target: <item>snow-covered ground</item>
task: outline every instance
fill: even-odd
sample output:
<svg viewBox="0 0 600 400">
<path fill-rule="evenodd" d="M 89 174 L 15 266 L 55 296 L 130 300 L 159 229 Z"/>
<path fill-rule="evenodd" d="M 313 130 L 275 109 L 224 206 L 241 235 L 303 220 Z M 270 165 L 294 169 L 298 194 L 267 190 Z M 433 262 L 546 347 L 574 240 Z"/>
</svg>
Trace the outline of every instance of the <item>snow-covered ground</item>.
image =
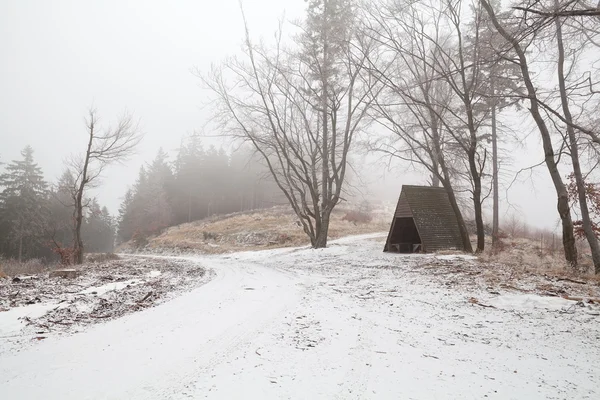
<svg viewBox="0 0 600 400">
<path fill-rule="evenodd" d="M 472 257 L 383 254 L 381 240 L 372 235 L 338 240 L 325 250 L 284 249 L 188 259 L 215 271 L 215 277 L 205 285 L 155 307 L 90 327 L 76 334 L 51 337 L 26 348 L 0 353 L 0 398 L 5 399 L 332 399 L 595 399 L 600 398 L 600 323 L 599 306 L 488 285 Z"/>
</svg>

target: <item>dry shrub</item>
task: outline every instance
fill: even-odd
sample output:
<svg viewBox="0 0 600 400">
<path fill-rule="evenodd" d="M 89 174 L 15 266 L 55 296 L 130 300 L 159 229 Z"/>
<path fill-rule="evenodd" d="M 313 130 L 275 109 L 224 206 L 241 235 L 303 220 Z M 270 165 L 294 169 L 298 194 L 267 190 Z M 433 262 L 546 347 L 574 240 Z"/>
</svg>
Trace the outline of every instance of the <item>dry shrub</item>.
<svg viewBox="0 0 600 400">
<path fill-rule="evenodd" d="M 203 237 L 205 241 L 214 240 L 216 241 L 218 238 L 218 234 L 211 232 L 203 231 Z"/>
<path fill-rule="evenodd" d="M 291 236 L 287 234 L 283 233 L 284 234 L 279 234 L 277 238 L 277 243 L 282 244 L 288 243 L 292 241 L 293 240 Z"/>
<path fill-rule="evenodd" d="M 501 246 L 494 250 L 490 249 L 485 251 L 481 256 L 482 261 L 489 263 L 498 263 L 513 267 L 517 270 L 525 272 L 542 273 L 558 272 L 563 273 L 570 270 L 560 253 L 550 254 L 552 253 L 541 253 L 535 243 L 527 239 L 520 239 L 515 239 L 501 240 Z"/>
<path fill-rule="evenodd" d="M 372 217 L 369 213 L 355 210 L 347 211 L 342 220 L 345 221 L 351 222 L 355 224 L 360 223 L 369 223 L 371 222 L 373 218 Z"/>
<path fill-rule="evenodd" d="M 68 266 L 73 264 L 74 263 L 75 253 L 75 249 L 71 247 L 61 247 L 57 245 L 57 247 L 53 248 L 53 252 L 56 254 L 60 257 L 60 264 L 64 266 Z"/>
</svg>

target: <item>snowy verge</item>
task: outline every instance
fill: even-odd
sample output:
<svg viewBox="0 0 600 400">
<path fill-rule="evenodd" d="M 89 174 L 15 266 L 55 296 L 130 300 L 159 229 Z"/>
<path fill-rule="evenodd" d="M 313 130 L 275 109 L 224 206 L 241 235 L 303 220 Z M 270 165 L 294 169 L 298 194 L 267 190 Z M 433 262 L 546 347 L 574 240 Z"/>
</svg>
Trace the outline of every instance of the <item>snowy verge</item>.
<svg viewBox="0 0 600 400">
<path fill-rule="evenodd" d="M 50 278 L 45 274 L 11 280 L 9 279 L 0 280 L 0 310 L 5 310 L 0 312 L 0 353 L 13 348 L 21 348 L 31 343 L 64 333 L 82 331 L 86 325 L 99 323 L 156 305 L 192 289 L 210 280 L 213 275 L 212 271 L 208 271 L 197 263 L 183 260 L 146 259 L 134 257 L 125 257 L 107 262 L 86 264 L 79 269 L 80 275 L 75 279 Z"/>
</svg>

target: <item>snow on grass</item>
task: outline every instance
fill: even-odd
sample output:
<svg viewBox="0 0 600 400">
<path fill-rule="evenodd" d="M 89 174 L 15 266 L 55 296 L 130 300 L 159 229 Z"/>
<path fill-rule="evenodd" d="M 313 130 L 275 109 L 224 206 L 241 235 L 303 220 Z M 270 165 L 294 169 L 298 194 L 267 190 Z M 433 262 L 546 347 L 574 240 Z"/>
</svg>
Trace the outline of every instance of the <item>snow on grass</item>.
<svg viewBox="0 0 600 400">
<path fill-rule="evenodd" d="M 36 339 L 48 340 L 53 337 L 85 330 L 86 326 L 104 322 L 163 302 L 202 284 L 211 279 L 213 275 L 194 262 L 138 258 L 113 258 L 109 260 L 84 265 L 79 269 L 80 275 L 74 279 L 50 278 L 47 273 L 34 276 L 30 279 L 20 280 L 0 279 L 0 337 L 0 354 L 40 344 Z"/>
</svg>

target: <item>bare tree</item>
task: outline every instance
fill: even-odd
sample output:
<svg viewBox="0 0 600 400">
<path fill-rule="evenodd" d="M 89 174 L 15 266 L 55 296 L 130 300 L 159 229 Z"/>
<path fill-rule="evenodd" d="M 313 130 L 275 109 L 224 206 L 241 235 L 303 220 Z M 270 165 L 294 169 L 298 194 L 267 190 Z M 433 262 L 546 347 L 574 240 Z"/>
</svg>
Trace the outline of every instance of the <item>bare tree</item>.
<svg viewBox="0 0 600 400">
<path fill-rule="evenodd" d="M 594 2 L 587 0 L 571 0 L 560 2 L 556 2 L 556 6 L 549 9 L 544 6 L 544 2 L 539 0 L 534 0 L 523 5 L 513 6 L 513 9 L 536 15 L 547 19 L 551 21 L 561 17 L 600 17 L 600 2 Z"/>
<path fill-rule="evenodd" d="M 558 202 L 557 207 L 562 223 L 563 243 L 566 260 L 575 268 L 577 264 L 577 250 L 575 245 L 574 228 L 570 210 L 567 190 L 559 171 L 551 136 L 550 131 L 540 109 L 539 97 L 532 79 L 526 54 L 526 46 L 532 41 L 526 40 L 528 32 L 511 32 L 513 29 L 500 22 L 495 11 L 487 0 L 480 0 L 496 30 L 504 39 L 517 56 L 515 61 L 520 67 L 523 81 L 527 90 L 527 98 L 530 104 L 529 112 L 535 121 L 542 140 L 545 156 L 545 162 L 553 182 L 557 194 Z"/>
<path fill-rule="evenodd" d="M 388 141 L 385 137 L 372 141 L 371 148 L 411 163 L 423 166 L 431 174 L 433 186 L 442 185 L 448 195 L 452 207 L 458 219 L 462 242 L 466 251 L 472 251 L 469 235 L 456 195 L 452 177 L 455 173 L 450 136 L 443 121 L 455 99 L 453 92 L 441 81 L 432 62 L 439 54 L 439 50 L 427 36 L 416 33 L 426 25 L 413 8 L 404 13 L 397 9 L 395 4 L 387 4 L 383 7 L 379 4 L 373 4 L 367 9 L 368 14 L 363 35 L 371 38 L 379 44 L 379 54 L 368 58 L 370 73 L 384 85 L 384 89 L 375 101 L 376 106 L 372 113 L 375 120 L 395 135 Z"/>
<path fill-rule="evenodd" d="M 364 68 L 369 43 L 355 34 L 351 2 L 346 0 L 311 0 L 306 22 L 298 25 L 301 33 L 293 39 L 294 46 L 288 50 L 283 48 L 281 30 L 278 35 L 276 45 L 271 49 L 253 44 L 245 18 L 245 59 L 232 58 L 214 68 L 209 76 L 202 77 L 204 84 L 216 94 L 215 118 L 224 134 L 251 144 L 267 165 L 270 173 L 294 210 L 314 248 L 326 247 L 331 212 L 340 201 L 348 165 L 348 156 L 356 134 L 362 130 L 366 122 L 365 116 L 377 89 L 376 82 L 369 77 Z"/>
<path fill-rule="evenodd" d="M 600 273 L 600 246 L 594 231 L 587 202 L 585 182 L 583 177 L 579 153 L 579 145 L 576 131 L 573 125 L 574 118 L 571 109 L 569 96 L 567 86 L 567 75 L 569 70 L 565 73 L 565 49 L 563 37 L 563 22 L 560 17 L 559 12 L 561 9 L 556 1 L 557 11 L 555 16 L 556 40 L 558 53 L 557 68 L 560 98 L 561 105 L 563 114 L 566 121 L 566 129 L 569 143 L 571 159 L 577 188 L 579 204 L 582 220 L 583 229 L 591 251 L 596 273 Z"/>
<path fill-rule="evenodd" d="M 469 184 L 477 231 L 477 251 L 483 251 L 485 244 L 482 204 L 487 195 L 484 191 L 483 179 L 486 174 L 488 155 L 480 129 L 490 115 L 483 89 L 487 84 L 481 69 L 480 25 L 482 12 L 476 12 L 474 28 L 467 32 L 467 27 L 462 18 L 462 0 L 447 0 L 442 2 L 423 2 L 407 4 L 391 1 L 382 6 L 374 3 L 369 9 L 372 22 L 367 29 L 369 34 L 376 38 L 383 49 L 392 55 L 381 58 L 387 61 L 391 58 L 393 64 L 397 59 L 403 67 L 399 70 L 391 66 L 372 66 L 379 78 L 395 93 L 387 102 L 390 106 L 383 114 L 390 122 L 391 108 L 407 107 L 425 132 L 432 133 L 417 146 L 422 150 L 430 147 L 431 172 L 435 177 L 438 166 L 444 176 L 435 179 L 444 185 L 452 202 L 454 191 L 451 184 L 448 159 L 455 159 L 457 167 L 453 172 L 454 176 Z M 398 119 L 395 125 L 396 133 L 404 130 L 403 138 L 413 142 L 409 147 L 414 150 L 415 132 L 408 132 L 400 126 L 406 122 Z M 445 134 L 444 149 L 431 148 L 428 143 L 438 143 L 442 130 Z M 470 248 L 466 227 L 462 226 L 465 248 Z M 432 96 L 431 89 L 435 87 L 438 93 L 446 93 L 441 97 Z M 455 204 L 455 214 L 462 220 L 458 204 Z M 452 157 L 446 157 L 452 151 Z"/>
<path fill-rule="evenodd" d="M 84 209 L 87 205 L 85 195 L 88 189 L 98 183 L 101 174 L 106 166 L 124 161 L 133 154 L 142 137 L 137 124 L 130 115 L 125 113 L 118 121 L 116 126 L 103 129 L 99 126 L 99 118 L 96 109 L 91 108 L 85 121 L 86 127 L 87 141 L 85 151 L 82 155 L 71 157 L 67 166 L 74 179 L 73 185 L 70 189 L 73 202 L 73 262 L 80 265 L 83 261 L 84 245 L 81 234 L 81 229 L 84 217 Z"/>
<path fill-rule="evenodd" d="M 506 51 L 505 40 L 496 32 L 485 11 L 478 2 L 471 5 L 473 16 L 467 32 L 468 53 L 477 55 L 469 59 L 479 64 L 479 72 L 482 82 L 478 87 L 485 103 L 480 106 L 485 114 L 489 115 L 489 126 L 492 156 L 491 163 L 492 187 L 492 248 L 496 248 L 498 243 L 500 222 L 499 203 L 500 164 L 499 143 L 507 138 L 507 131 L 502 129 L 499 123 L 499 114 L 505 109 L 512 106 L 519 106 L 520 99 L 518 96 L 522 90 L 519 79 L 520 71 L 513 61 L 514 53 Z M 491 4 L 495 7 L 500 5 L 500 0 L 493 0 Z M 486 131 L 488 120 L 484 118 Z"/>
</svg>

